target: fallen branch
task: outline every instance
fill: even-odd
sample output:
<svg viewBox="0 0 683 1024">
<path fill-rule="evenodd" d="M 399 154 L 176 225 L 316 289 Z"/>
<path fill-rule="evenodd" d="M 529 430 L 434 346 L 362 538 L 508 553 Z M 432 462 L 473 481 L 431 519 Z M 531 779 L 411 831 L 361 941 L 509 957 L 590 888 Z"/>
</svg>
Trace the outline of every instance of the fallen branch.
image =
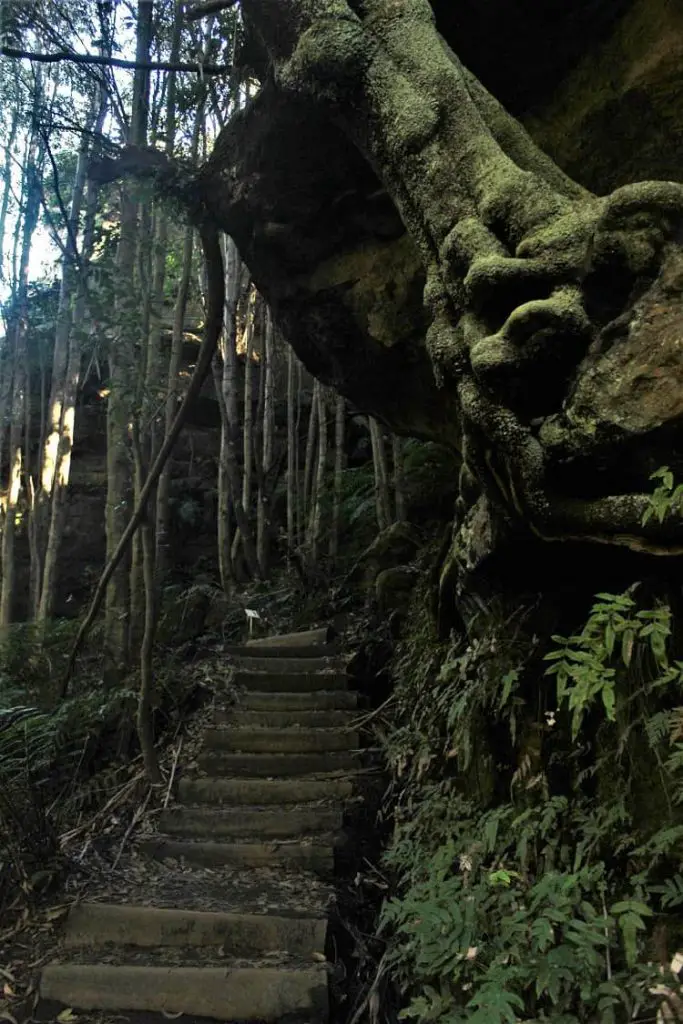
<svg viewBox="0 0 683 1024">
<path fill-rule="evenodd" d="M 174 779 L 181 750 L 182 750 L 183 738 L 181 737 L 179 741 L 178 746 L 174 754 L 167 790 L 162 808 L 167 808 Z"/>
</svg>

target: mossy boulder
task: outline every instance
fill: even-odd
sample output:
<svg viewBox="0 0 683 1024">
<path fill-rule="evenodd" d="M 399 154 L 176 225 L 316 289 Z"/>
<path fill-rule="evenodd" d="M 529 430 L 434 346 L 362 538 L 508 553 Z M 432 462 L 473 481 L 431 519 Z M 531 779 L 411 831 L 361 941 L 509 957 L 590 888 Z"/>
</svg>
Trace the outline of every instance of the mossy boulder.
<svg viewBox="0 0 683 1024">
<path fill-rule="evenodd" d="M 374 588 L 375 596 L 380 613 L 387 616 L 396 612 L 402 615 L 407 611 L 411 594 L 417 578 L 415 570 L 407 566 L 398 566 L 382 570 L 376 577 Z"/>
<path fill-rule="evenodd" d="M 409 564 L 414 558 L 420 546 L 420 537 L 418 531 L 408 522 L 398 522 L 381 532 L 369 547 L 362 554 L 351 572 L 351 580 L 359 583 L 364 590 L 369 591 L 374 587 L 380 573 L 386 570 Z"/>
</svg>

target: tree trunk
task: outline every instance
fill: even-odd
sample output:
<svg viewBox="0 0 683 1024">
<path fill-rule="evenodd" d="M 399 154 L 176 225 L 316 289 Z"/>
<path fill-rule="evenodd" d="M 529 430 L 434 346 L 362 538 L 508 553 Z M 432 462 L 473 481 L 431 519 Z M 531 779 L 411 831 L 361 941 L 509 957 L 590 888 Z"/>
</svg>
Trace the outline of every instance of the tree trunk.
<svg viewBox="0 0 683 1024">
<path fill-rule="evenodd" d="M 64 264 L 60 293 L 54 347 L 51 390 L 48 416 L 50 427 L 42 448 L 43 453 L 38 501 L 45 506 L 38 510 L 37 530 L 42 569 L 36 618 L 42 629 L 54 612 L 57 561 L 63 533 L 67 491 L 75 432 L 75 408 L 80 377 L 81 347 L 79 333 L 86 311 L 87 269 L 92 253 L 97 202 L 97 186 L 92 182 L 86 182 L 89 141 L 87 134 L 79 151 L 69 218 L 70 230 L 67 234 L 67 254 L 71 257 Z M 102 129 L 108 105 L 107 90 L 102 86 L 90 123 L 91 130 L 97 135 Z M 84 194 L 85 209 L 79 269 L 72 241 L 77 237 Z M 44 516 L 46 523 L 39 521 Z"/>
<path fill-rule="evenodd" d="M 301 524 L 302 542 L 308 544 L 307 535 L 311 509 L 311 495 L 314 478 L 314 459 L 319 409 L 317 399 L 317 391 L 318 385 L 317 381 L 313 384 L 306 442 L 304 466 L 301 508 Z"/>
<path fill-rule="evenodd" d="M 134 293 L 134 273 L 138 241 L 138 204 L 133 192 L 124 186 L 121 207 L 121 222 L 117 256 L 117 267 L 122 334 L 118 344 L 110 345 L 109 364 L 111 382 L 107 413 L 106 560 L 110 559 L 118 544 L 127 524 L 131 484 L 128 426 L 132 419 L 135 338 L 139 335 L 139 328 L 131 298 Z M 116 686 L 127 672 L 130 654 L 130 560 L 124 558 L 114 573 L 107 589 L 105 604 L 104 645 L 104 680 L 108 687 Z M 149 71 L 139 69 L 135 72 L 129 142 L 134 145 L 143 145 L 146 137 L 148 107 Z M 149 61 L 152 27 L 152 5 L 144 0 L 138 0 L 136 60 L 144 64 Z"/>
<path fill-rule="evenodd" d="M 287 477 L 286 481 L 287 495 L 287 549 L 289 558 L 297 543 L 296 526 L 296 507 L 298 487 L 296 476 L 296 449 L 298 442 L 295 429 L 295 366 L 293 349 L 288 345 L 287 350 Z"/>
<path fill-rule="evenodd" d="M 373 456 L 376 508 L 378 527 L 380 531 L 386 529 L 392 521 L 388 471 L 387 466 L 384 438 L 378 423 L 372 416 L 368 418 Z"/>
<path fill-rule="evenodd" d="M 314 402 L 317 408 L 318 438 L 317 456 L 310 503 L 310 513 L 307 548 L 308 552 L 308 566 L 313 571 L 317 566 L 319 557 L 322 521 L 322 505 L 325 488 L 325 474 L 327 458 L 327 425 L 326 396 L 322 386 L 317 380 L 314 387 Z"/>
<path fill-rule="evenodd" d="M 403 476 L 403 440 L 396 435 L 392 436 L 393 484 L 395 515 L 396 521 L 404 521 L 406 517 Z"/>
<path fill-rule="evenodd" d="M 262 576 L 267 579 L 269 566 L 270 520 L 270 495 L 269 490 L 270 474 L 273 458 L 274 424 L 274 344 L 272 315 L 266 306 L 265 313 L 265 327 L 263 343 L 263 357 L 261 367 L 261 373 L 263 380 L 263 404 L 261 412 L 262 438 L 261 464 L 259 478 L 257 517 L 257 553 Z"/>
<path fill-rule="evenodd" d="M 329 551 L 330 559 L 334 562 L 338 553 L 343 473 L 345 465 L 344 433 L 346 404 L 343 396 L 338 394 L 335 400 L 335 424 L 334 459 L 333 504 Z"/>
<path fill-rule="evenodd" d="M 20 107 L 18 102 L 13 112 L 6 143 L 5 160 L 2 174 L 3 186 L 0 204 L 0 281 L 4 275 L 4 245 L 10 197 L 12 190 L 12 168 L 14 147 L 20 120 Z"/>
<path fill-rule="evenodd" d="M 242 465 L 242 505 L 246 517 L 250 520 L 252 497 L 253 465 L 254 452 L 253 437 L 253 409 L 252 405 L 253 373 L 253 348 L 256 319 L 259 307 L 257 293 L 253 288 L 247 306 L 244 336 L 244 375 L 242 444 L 243 448 Z M 232 544 L 232 562 L 235 563 L 243 540 L 239 526 Z"/>
<path fill-rule="evenodd" d="M 222 588 L 227 597 L 230 593 L 234 576 L 232 562 L 232 517 L 233 498 L 237 493 L 235 486 L 239 476 L 234 450 L 234 441 L 238 419 L 237 403 L 236 353 L 237 312 L 242 266 L 236 247 L 230 238 L 225 238 L 224 257 L 226 277 L 226 294 L 221 352 L 221 362 L 220 375 L 214 360 L 214 377 L 221 418 L 221 431 L 218 476 L 217 539 L 219 570 Z"/>
<path fill-rule="evenodd" d="M 168 364 L 166 395 L 164 406 L 163 439 L 169 434 L 177 408 L 179 395 L 179 375 L 181 366 L 185 319 L 188 301 L 192 270 L 194 231 L 190 225 L 184 231 L 182 248 L 180 281 L 174 305 L 171 350 Z M 156 527 L 155 546 L 155 562 L 157 583 L 161 589 L 168 579 L 170 567 L 170 496 L 173 462 L 172 456 L 162 470 L 157 487 L 155 518 Z M 175 75 L 170 75 L 167 114 L 167 152 L 172 156 L 175 138 L 176 113 L 175 106 L 176 88 Z M 190 160 L 195 163 L 198 155 L 200 135 L 204 120 L 206 97 L 205 91 L 198 106 L 193 126 L 190 150 Z M 179 43 L 181 9 L 177 8 L 172 49 L 175 54 Z"/>
<path fill-rule="evenodd" d="M 12 383 L 8 461 L 9 467 L 2 540 L 2 582 L 0 588 L 0 628 L 6 629 L 12 620 L 15 592 L 15 535 L 24 458 L 22 454 L 22 434 L 25 429 L 30 400 L 27 394 L 27 336 L 29 313 L 28 295 L 30 254 L 39 215 L 44 145 L 33 133 L 28 144 L 22 186 L 24 200 L 23 221 L 17 220 L 16 239 L 21 238 L 21 247 L 8 324 L 6 344 L 11 355 L 12 369 Z M 34 116 L 35 120 L 43 97 L 40 76 L 34 90 Z"/>
</svg>

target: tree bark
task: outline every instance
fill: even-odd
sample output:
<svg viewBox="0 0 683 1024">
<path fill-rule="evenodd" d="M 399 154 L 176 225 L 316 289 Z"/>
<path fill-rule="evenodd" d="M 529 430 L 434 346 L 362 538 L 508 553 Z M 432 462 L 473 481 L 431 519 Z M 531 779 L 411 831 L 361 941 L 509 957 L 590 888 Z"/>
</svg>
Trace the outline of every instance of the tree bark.
<svg viewBox="0 0 683 1024">
<path fill-rule="evenodd" d="M 369 425 L 373 458 L 375 499 L 378 527 L 380 531 L 384 530 L 392 523 L 389 483 L 384 437 L 377 422 L 373 417 L 369 417 Z"/>
<path fill-rule="evenodd" d="M 263 343 L 263 358 L 261 366 L 261 374 L 263 378 L 263 404 L 261 412 L 262 438 L 261 463 L 259 477 L 257 515 L 257 553 L 262 576 L 267 579 L 269 569 L 270 519 L 270 504 L 269 481 L 273 460 L 274 424 L 274 348 L 273 325 L 270 309 L 265 308 L 265 329 Z"/>
<path fill-rule="evenodd" d="M 344 432 L 346 405 L 344 397 L 338 393 L 335 400 L 335 425 L 334 458 L 333 503 L 329 551 L 330 559 L 334 562 L 338 554 L 343 474 L 345 467 Z"/>
<path fill-rule="evenodd" d="M 77 290 L 71 323 L 77 327 L 68 331 L 68 349 L 61 394 L 56 400 L 60 408 L 58 429 L 59 435 L 55 456 L 55 464 L 51 487 L 51 496 L 37 619 L 42 627 L 53 616 L 57 581 L 57 562 L 64 530 L 67 493 L 75 435 L 75 415 L 81 368 L 81 345 L 79 329 L 85 318 L 86 311 L 87 277 L 76 282 Z M 84 219 L 81 248 L 81 275 L 87 272 L 93 249 L 98 190 L 94 182 L 88 181 L 85 192 Z M 99 106 L 93 126 L 93 132 L 100 132 L 106 115 L 109 99 L 103 86 L 99 98 Z M 56 419 L 53 406 L 50 426 L 54 430 Z M 47 452 L 48 444 L 47 439 L 43 448 Z M 55 368 L 53 362 L 53 390 Z"/>
<path fill-rule="evenodd" d="M 403 442 L 401 438 L 393 434 L 392 441 L 393 485 L 395 515 L 395 519 L 400 522 L 406 520 L 406 515 L 403 474 Z"/>
<path fill-rule="evenodd" d="M 325 488 L 325 474 L 327 459 L 327 420 L 326 397 L 324 390 L 320 383 L 316 380 L 314 388 L 313 398 L 317 411 L 318 437 L 317 456 L 311 491 L 307 549 L 307 562 L 310 570 L 316 570 L 319 561 L 322 520 L 322 505 Z"/>
<path fill-rule="evenodd" d="M 297 543 L 296 524 L 296 509 L 298 486 L 296 475 L 296 448 L 298 441 L 295 429 L 295 366 L 293 349 L 288 345 L 287 350 L 287 478 L 286 482 L 287 492 L 287 549 L 289 558 Z"/>
<path fill-rule="evenodd" d="M 135 338 L 139 333 L 130 299 L 134 286 L 134 272 L 138 240 L 138 202 L 130 188 L 124 188 L 121 207 L 121 223 L 117 259 L 117 267 L 122 327 L 122 335 L 118 344 L 109 347 L 109 366 L 111 382 L 107 413 L 107 447 L 106 558 L 110 562 L 126 529 L 131 487 L 128 429 L 132 419 Z M 127 672 L 130 656 L 130 588 L 129 565 L 125 559 L 114 572 L 106 593 L 104 636 L 104 682 L 109 687 L 115 687 Z M 135 73 L 129 140 L 134 145 L 143 145 L 146 137 L 148 111 L 149 71 L 139 70 Z M 139 0 L 136 31 L 136 60 L 141 63 L 147 62 L 151 44 L 152 28 L 152 4 Z"/>
<path fill-rule="evenodd" d="M 8 318 L 7 347 L 11 354 L 12 376 L 8 462 L 9 466 L 1 548 L 2 582 L 0 586 L 0 628 L 5 630 L 12 621 L 16 579 L 15 552 L 16 525 L 23 467 L 22 439 L 29 400 L 27 393 L 27 335 L 29 315 L 28 295 L 30 254 L 39 216 L 44 144 L 33 131 L 28 142 L 22 185 L 24 201 L 23 220 L 17 220 L 16 239 L 21 239 L 19 261 L 11 302 L 11 311 Z M 42 101 L 42 84 L 39 78 L 34 90 L 34 124 Z"/>
</svg>

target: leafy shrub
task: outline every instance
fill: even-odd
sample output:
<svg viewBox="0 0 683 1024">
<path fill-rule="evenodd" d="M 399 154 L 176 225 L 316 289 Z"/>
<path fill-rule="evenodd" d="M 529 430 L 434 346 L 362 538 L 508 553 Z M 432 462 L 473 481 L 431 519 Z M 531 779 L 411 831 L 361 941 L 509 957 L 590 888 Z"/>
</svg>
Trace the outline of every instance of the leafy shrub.
<svg viewBox="0 0 683 1024">
<path fill-rule="evenodd" d="M 651 933 L 656 922 L 675 933 L 683 899 L 680 859 L 683 837 L 680 772 L 683 762 L 682 664 L 672 659 L 671 612 L 665 604 L 639 609 L 633 588 L 621 595 L 599 594 L 583 629 L 574 636 L 553 638 L 558 647 L 547 654 L 550 675 L 544 673 L 538 638 L 524 632 L 522 618 L 504 623 L 492 608 L 475 641 L 436 644 L 431 635 L 424 593 L 416 595 L 414 631 L 396 655 L 395 720 L 384 727 L 383 742 L 392 773 L 393 838 L 384 859 L 393 879 L 393 897 L 384 904 L 379 925 L 388 945 L 384 962 L 401 994 L 403 1018 L 420 1022 L 495 1024 L 525 1020 L 564 1024 L 625 1022 L 640 1015 L 654 1017 L 652 986 L 663 978 L 653 960 Z"/>
</svg>

